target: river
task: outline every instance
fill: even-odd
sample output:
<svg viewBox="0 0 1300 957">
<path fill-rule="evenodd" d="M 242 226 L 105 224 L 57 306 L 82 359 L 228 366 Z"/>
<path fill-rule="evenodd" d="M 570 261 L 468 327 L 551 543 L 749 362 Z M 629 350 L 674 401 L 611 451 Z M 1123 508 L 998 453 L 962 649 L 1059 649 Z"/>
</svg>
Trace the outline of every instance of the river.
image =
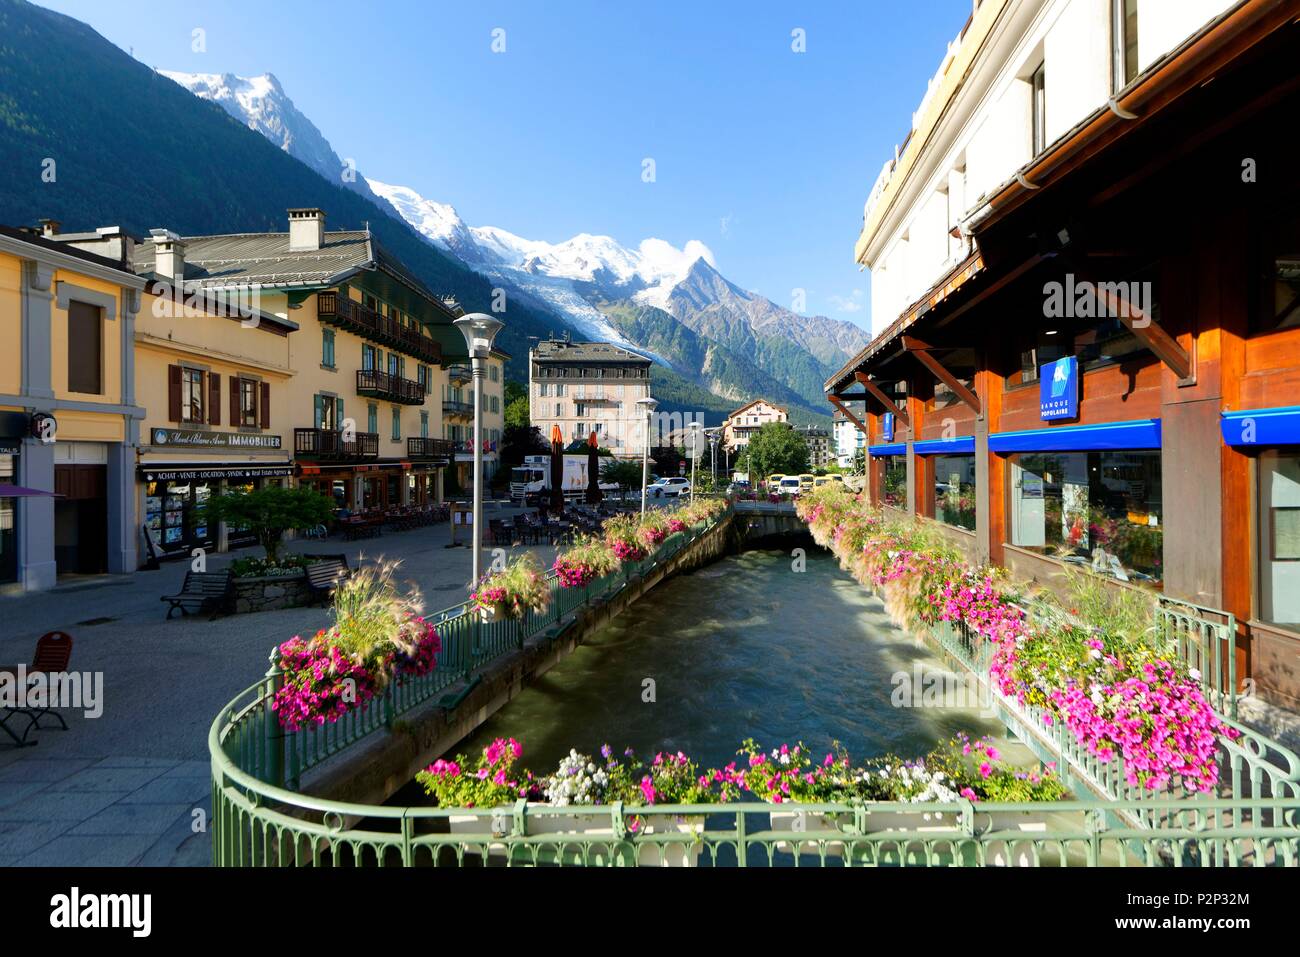
<svg viewBox="0 0 1300 957">
<path fill-rule="evenodd" d="M 605 742 L 619 751 L 629 746 L 645 757 L 661 750 L 684 751 L 704 767 L 730 762 L 741 741 L 750 736 L 766 747 L 799 741 L 820 750 L 839 740 L 855 759 L 890 753 L 917 757 L 958 731 L 1004 735 L 1002 724 L 970 707 L 894 707 L 895 675 L 947 669 L 923 644 L 892 626 L 880 603 L 841 569 L 833 557 L 808 543 L 805 570 L 796 572 L 791 551 L 747 551 L 663 583 L 583 644 L 488 720 L 452 752 L 474 753 L 496 737 L 515 737 L 524 744 L 523 763 L 538 773 L 550 772 L 571 747 L 593 754 Z"/>
</svg>

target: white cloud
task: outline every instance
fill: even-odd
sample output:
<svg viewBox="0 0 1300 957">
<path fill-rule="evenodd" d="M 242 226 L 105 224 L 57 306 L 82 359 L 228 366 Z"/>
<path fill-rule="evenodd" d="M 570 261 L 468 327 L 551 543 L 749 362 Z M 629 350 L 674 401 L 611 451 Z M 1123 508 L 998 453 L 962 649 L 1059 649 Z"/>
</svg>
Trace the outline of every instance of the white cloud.
<svg viewBox="0 0 1300 957">
<path fill-rule="evenodd" d="M 865 307 L 865 297 L 862 289 L 854 289 L 849 296 L 830 295 L 828 299 L 834 309 L 842 313 L 854 313 L 862 311 Z"/>
</svg>

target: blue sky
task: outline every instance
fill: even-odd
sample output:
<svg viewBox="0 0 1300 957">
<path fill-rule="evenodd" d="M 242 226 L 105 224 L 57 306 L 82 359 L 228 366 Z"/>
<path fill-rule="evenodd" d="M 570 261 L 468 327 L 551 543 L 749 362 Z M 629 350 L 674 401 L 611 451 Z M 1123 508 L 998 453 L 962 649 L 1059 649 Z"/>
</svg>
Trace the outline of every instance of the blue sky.
<svg viewBox="0 0 1300 957">
<path fill-rule="evenodd" d="M 137 0 L 44 0 L 43 5 L 79 18 L 150 66 L 193 72 L 273 73 L 344 158 L 353 157 L 364 175 L 412 187 L 432 199 L 452 203 L 470 225 L 497 225 L 526 237 L 557 242 L 581 232 L 608 234 L 630 247 L 653 235 L 679 246 L 696 238 L 713 249 L 719 269 L 735 282 L 791 307 L 793 289 L 806 290 L 806 311 L 870 325 L 868 276 L 852 260 L 864 200 L 881 166 L 904 136 L 929 78 L 970 12 L 970 0 L 824 2 L 804 5 L 769 2 L 460 2 L 247 0 L 144 2 Z M 206 53 L 190 49 L 193 29 L 206 30 Z M 791 32 L 805 30 L 806 53 L 793 53 Z M 505 30 L 505 53 L 492 52 L 492 30 Z M 655 160 L 656 182 L 642 182 L 642 161 Z"/>
</svg>

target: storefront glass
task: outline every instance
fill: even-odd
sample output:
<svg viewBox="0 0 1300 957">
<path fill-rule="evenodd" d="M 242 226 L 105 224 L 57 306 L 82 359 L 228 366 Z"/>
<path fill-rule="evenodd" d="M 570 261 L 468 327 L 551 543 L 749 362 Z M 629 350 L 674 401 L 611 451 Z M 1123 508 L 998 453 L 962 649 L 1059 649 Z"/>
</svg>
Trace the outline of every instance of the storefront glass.
<svg viewBox="0 0 1300 957">
<path fill-rule="evenodd" d="M 899 455 L 883 456 L 883 468 L 882 499 L 884 504 L 902 509 L 907 509 L 907 471 L 906 456 Z"/>
<path fill-rule="evenodd" d="M 1300 631 L 1300 451 L 1267 451 L 1260 455 L 1258 471 L 1260 485 L 1258 497 L 1260 512 L 1259 520 L 1260 596 L 1259 620 Z"/>
<path fill-rule="evenodd" d="M 941 522 L 971 531 L 975 530 L 975 455 L 935 456 L 931 458 L 934 485 L 933 516 Z"/>
<path fill-rule="evenodd" d="M 1160 451 L 1129 451 L 1019 454 L 1010 457 L 1009 506 L 1010 543 L 1124 580 L 1160 585 L 1163 578 L 1163 524 Z"/>
<path fill-rule="evenodd" d="M 146 482 L 145 523 L 156 546 L 166 551 L 174 551 L 196 546 L 209 546 L 215 541 L 199 508 L 207 502 L 214 490 L 214 481 L 197 479 L 179 482 L 155 481 Z"/>
</svg>

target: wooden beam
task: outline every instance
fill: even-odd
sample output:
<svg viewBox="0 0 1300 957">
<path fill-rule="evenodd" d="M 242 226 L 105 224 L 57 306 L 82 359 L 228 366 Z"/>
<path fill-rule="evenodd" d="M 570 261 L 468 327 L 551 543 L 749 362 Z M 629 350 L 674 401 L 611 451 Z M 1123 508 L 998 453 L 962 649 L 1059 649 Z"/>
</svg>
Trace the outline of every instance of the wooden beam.
<svg viewBox="0 0 1300 957">
<path fill-rule="evenodd" d="M 841 412 L 866 436 L 869 444 L 871 438 L 868 427 L 851 412 L 840 400 L 836 395 L 829 395 L 827 399 Z"/>
<path fill-rule="evenodd" d="M 872 380 L 865 373 L 856 372 L 855 377 L 886 409 L 894 414 L 897 420 L 910 430 L 910 419 L 906 412 L 900 409 L 888 395 Z"/>
<path fill-rule="evenodd" d="M 1097 292 L 1098 299 L 1105 303 L 1112 317 L 1116 318 L 1173 372 L 1182 384 L 1194 383 L 1192 358 L 1180 343 L 1149 316 L 1126 300 L 1116 289 L 1115 284 L 1096 283 L 1091 277 L 1087 277 Z"/>
<path fill-rule="evenodd" d="M 934 377 L 944 384 L 963 402 L 974 411 L 977 416 L 982 415 L 982 407 L 978 396 L 963 384 L 930 353 L 932 347 L 926 343 L 909 336 L 903 336 L 904 349 L 916 357 L 931 373 Z"/>
</svg>

